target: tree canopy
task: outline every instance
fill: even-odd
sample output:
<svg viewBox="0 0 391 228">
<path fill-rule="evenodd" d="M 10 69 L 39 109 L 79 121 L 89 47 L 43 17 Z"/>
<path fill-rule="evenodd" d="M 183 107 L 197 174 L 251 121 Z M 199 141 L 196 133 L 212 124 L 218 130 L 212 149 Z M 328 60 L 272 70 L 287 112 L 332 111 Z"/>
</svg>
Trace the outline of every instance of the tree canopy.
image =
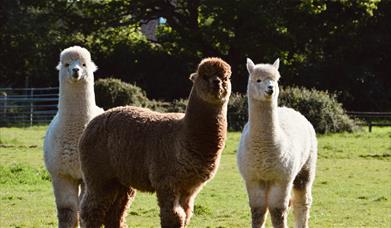
<svg viewBox="0 0 391 228">
<path fill-rule="evenodd" d="M 192 1 L 176 0 L 66 0 L 46 1 L 42 0 L 2 0 L 0 8 L 0 60 L 0 86 L 48 86 L 58 84 L 55 68 L 60 51 L 70 45 L 80 45 L 89 49 L 95 61 L 100 69 L 95 73 L 97 77 L 109 77 L 114 75 L 125 81 L 135 83 L 145 89 L 150 98 L 170 99 L 186 97 L 191 85 L 188 76 L 202 58 L 209 56 L 217 56 L 223 58 L 232 66 L 233 74 L 233 91 L 246 92 L 247 74 L 245 67 L 245 58 L 250 57 L 256 62 L 272 62 L 278 57 L 282 60 L 281 69 L 281 84 L 286 86 L 295 85 L 337 92 L 339 100 L 350 110 L 391 110 L 390 56 L 391 52 L 390 27 L 391 1 L 383 0 L 332 1 L 320 0 L 284 0 L 268 1 L 246 0 L 196 0 Z M 149 40 L 140 31 L 140 25 L 163 17 L 165 22 L 158 25 L 156 33 L 158 40 Z"/>
</svg>

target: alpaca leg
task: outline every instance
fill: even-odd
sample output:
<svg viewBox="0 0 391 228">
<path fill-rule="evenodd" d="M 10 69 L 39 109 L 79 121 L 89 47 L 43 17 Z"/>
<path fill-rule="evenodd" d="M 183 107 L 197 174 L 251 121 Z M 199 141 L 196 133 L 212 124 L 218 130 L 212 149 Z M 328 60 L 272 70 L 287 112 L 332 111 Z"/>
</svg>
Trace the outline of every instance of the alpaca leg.
<svg viewBox="0 0 391 228">
<path fill-rule="evenodd" d="M 179 203 L 179 198 L 178 194 L 175 194 L 173 190 L 168 188 L 160 188 L 157 192 L 158 203 L 160 208 L 161 227 L 164 228 L 183 228 L 185 225 L 186 214 L 184 210 L 180 204 Z"/>
<path fill-rule="evenodd" d="M 111 206 L 115 200 L 117 196 L 118 190 L 117 186 L 110 183 L 102 183 L 98 186 L 92 186 L 87 183 L 86 191 L 81 202 L 81 210 L 80 214 L 81 220 L 81 227 L 92 228 L 100 228 L 104 223 L 107 214 Z"/>
<path fill-rule="evenodd" d="M 113 203 L 109 210 L 105 220 L 104 224 L 106 228 L 125 228 L 127 227 L 125 217 L 126 219 L 126 212 L 130 205 L 134 199 L 136 194 L 136 192 L 134 189 L 125 187 L 120 185 L 119 190 L 116 199 Z"/>
<path fill-rule="evenodd" d="M 293 189 L 293 200 L 292 198 L 293 211 L 295 219 L 295 223 L 297 228 L 308 228 L 309 213 L 312 201 L 312 185 L 314 177 L 310 173 L 308 170 L 302 170 L 295 179 Z"/>
<path fill-rule="evenodd" d="M 201 189 L 201 187 L 200 187 L 194 191 L 184 192 L 181 193 L 180 202 L 180 204 L 183 208 L 185 212 L 186 216 L 185 222 L 185 226 L 189 225 L 193 212 L 194 208 L 194 202 L 197 195 Z"/>
<path fill-rule="evenodd" d="M 61 228 L 77 227 L 78 223 L 78 210 L 79 206 L 78 195 L 78 181 L 71 179 L 73 178 L 62 176 L 52 176 L 55 197 L 57 209 L 58 223 L 58 227 Z"/>
<path fill-rule="evenodd" d="M 274 228 L 288 228 L 287 224 L 288 208 L 290 196 L 290 191 L 292 187 L 292 183 L 286 184 L 276 183 L 278 184 L 271 185 L 270 188 L 268 196 L 268 204 L 272 222 Z"/>
<path fill-rule="evenodd" d="M 251 181 L 247 182 L 246 181 L 246 186 L 248 194 L 250 207 L 251 208 L 252 224 L 252 228 L 256 228 L 265 227 L 265 223 L 267 207 L 266 200 L 267 187 L 266 183 L 257 181 Z"/>
</svg>

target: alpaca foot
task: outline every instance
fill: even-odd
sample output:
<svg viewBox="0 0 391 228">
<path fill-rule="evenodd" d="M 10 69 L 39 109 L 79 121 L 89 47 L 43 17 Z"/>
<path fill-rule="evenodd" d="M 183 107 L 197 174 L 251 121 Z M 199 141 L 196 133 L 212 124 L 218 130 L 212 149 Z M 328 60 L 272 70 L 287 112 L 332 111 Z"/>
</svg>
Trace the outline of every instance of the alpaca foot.
<svg viewBox="0 0 391 228">
<path fill-rule="evenodd" d="M 265 227 L 266 209 L 267 208 L 259 207 L 253 207 L 252 209 L 251 207 L 252 224 L 252 228 L 263 228 Z"/>
<path fill-rule="evenodd" d="M 58 212 L 59 228 L 66 228 L 73 227 L 77 227 L 78 223 L 78 218 L 77 211 L 74 210 L 70 208 L 57 208 Z"/>
<path fill-rule="evenodd" d="M 164 228 L 184 228 L 185 226 L 186 215 L 184 210 L 180 207 L 178 207 L 173 210 L 161 210 L 161 227 Z"/>
<path fill-rule="evenodd" d="M 288 228 L 287 223 L 287 218 L 288 212 L 287 208 L 271 208 L 270 211 L 271 218 L 273 227 L 276 228 Z"/>
</svg>

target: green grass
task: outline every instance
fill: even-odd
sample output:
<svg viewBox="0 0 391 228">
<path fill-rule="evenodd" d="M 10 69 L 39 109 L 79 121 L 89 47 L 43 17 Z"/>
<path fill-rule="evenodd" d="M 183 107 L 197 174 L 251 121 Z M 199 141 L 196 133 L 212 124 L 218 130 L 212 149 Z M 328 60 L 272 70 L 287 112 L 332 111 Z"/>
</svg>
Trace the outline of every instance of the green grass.
<svg viewBox="0 0 391 228">
<path fill-rule="evenodd" d="M 351 134 L 347 133 L 324 135 L 319 136 L 319 155 L 317 175 L 313 191 L 314 197 L 310 223 L 312 227 L 391 227 L 391 128 L 375 128 L 371 134 L 365 131 Z M 0 227 L 55 227 L 57 223 L 55 205 L 50 180 L 44 168 L 42 154 L 42 143 L 46 127 L 34 127 L 32 128 L 0 128 Z M 240 133 L 229 133 L 229 138 L 216 177 L 207 184 L 196 199 L 195 214 L 189 227 L 250 227 L 250 215 L 244 186 L 236 167 L 236 150 Z M 129 227 L 159 227 L 158 208 L 155 195 L 144 193 L 138 193 L 127 218 Z M 290 215 L 290 225 L 292 219 Z"/>
</svg>

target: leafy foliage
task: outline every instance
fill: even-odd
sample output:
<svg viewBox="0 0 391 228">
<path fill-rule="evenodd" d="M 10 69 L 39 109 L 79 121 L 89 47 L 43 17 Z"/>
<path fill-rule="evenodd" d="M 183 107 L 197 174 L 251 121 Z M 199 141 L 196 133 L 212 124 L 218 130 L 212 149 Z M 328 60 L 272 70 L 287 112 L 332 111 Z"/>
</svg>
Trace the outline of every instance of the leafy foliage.
<svg viewBox="0 0 391 228">
<path fill-rule="evenodd" d="M 60 1 L 23 1 L 3 0 L 0 9 L 0 58 L 3 62 L 0 66 L 0 86 L 54 86 L 57 82 L 55 67 L 60 51 L 70 45 L 80 45 L 88 48 L 100 69 L 96 74 L 97 78 L 109 75 L 114 75 L 123 80 L 138 84 L 146 90 L 151 98 L 170 100 L 186 97 L 191 86 L 186 77 L 202 58 L 209 56 L 220 56 L 232 66 L 233 91 L 244 93 L 246 88 L 245 57 L 250 57 L 258 62 L 272 62 L 277 56 L 282 59 L 282 85 L 307 87 L 338 92 L 338 98 L 349 110 L 391 111 L 391 84 L 387 77 L 391 74 L 388 64 L 391 60 L 389 24 L 391 12 L 391 1 L 385 0 L 330 1 L 318 0 L 280 0 L 276 1 L 236 0 L 197 0 L 193 1 L 177 0 L 156 0 L 144 1 L 140 0 Z M 157 27 L 157 40 L 148 40 L 140 31 L 140 26 L 148 22 L 164 17 L 166 21 Z"/>
<path fill-rule="evenodd" d="M 127 83 L 115 78 L 107 78 L 103 79 L 100 79 L 95 82 L 95 89 L 96 99 L 97 105 L 105 109 L 106 110 L 113 107 L 129 105 L 149 108 L 155 111 L 164 112 L 185 112 L 188 101 L 184 99 L 173 100 L 172 102 L 167 102 L 156 100 L 149 100 L 146 95 L 145 91 L 138 86 Z"/>
<path fill-rule="evenodd" d="M 314 126 L 317 133 L 325 133 L 346 131 L 350 132 L 354 131 L 357 127 L 352 119 L 349 118 L 343 109 L 341 104 L 337 102 L 335 95 L 327 92 L 314 90 L 314 89 L 309 90 L 302 87 L 289 87 L 282 90 L 279 97 L 281 106 L 285 106 L 293 108 L 303 114 Z"/>
<path fill-rule="evenodd" d="M 114 78 L 110 78 L 106 79 L 101 79 L 95 82 L 95 87 L 96 101 L 97 105 L 105 109 L 105 110 L 114 107 L 128 105 L 140 106 L 144 106 L 147 104 L 148 100 L 143 90 L 137 86 L 126 83 Z"/>
<path fill-rule="evenodd" d="M 230 98 L 228 106 L 228 112 L 227 116 L 228 122 L 228 126 L 229 130 L 234 131 L 241 131 L 248 120 L 248 112 L 247 97 L 242 95 L 238 93 L 235 93 L 230 96 Z"/>
<path fill-rule="evenodd" d="M 347 116 L 341 104 L 336 101 L 335 95 L 322 91 L 318 91 L 314 89 L 309 90 L 304 88 L 292 87 L 293 88 L 288 87 L 281 90 L 279 97 L 279 106 L 284 106 L 292 108 L 298 111 L 306 117 L 313 125 L 317 133 L 341 132 L 346 131 L 351 132 L 357 129 L 357 127 L 352 119 Z M 235 131 L 241 131 L 248 119 L 248 112 L 247 97 L 239 94 L 232 94 L 228 108 L 228 113 L 229 129 Z"/>
</svg>

